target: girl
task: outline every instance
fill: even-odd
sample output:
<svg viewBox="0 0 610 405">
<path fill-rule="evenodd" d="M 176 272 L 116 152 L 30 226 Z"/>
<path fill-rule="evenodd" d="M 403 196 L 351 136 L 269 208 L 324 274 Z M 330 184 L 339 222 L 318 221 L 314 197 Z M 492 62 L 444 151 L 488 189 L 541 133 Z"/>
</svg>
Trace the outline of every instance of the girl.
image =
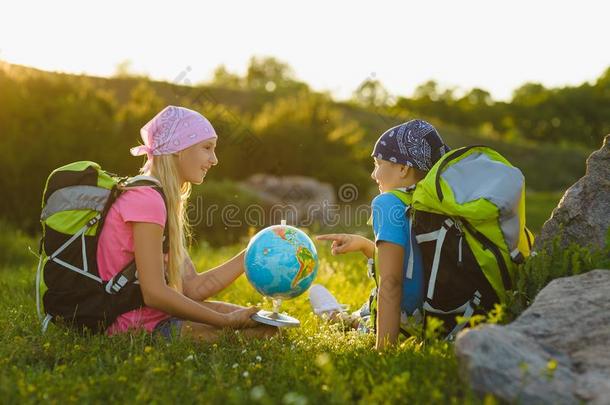
<svg viewBox="0 0 610 405">
<path fill-rule="evenodd" d="M 380 136 L 373 149 L 374 169 L 371 176 L 378 186 L 380 193 L 372 202 L 372 222 L 375 242 L 359 235 L 341 234 L 320 235 L 317 239 L 332 241 L 331 250 L 333 255 L 359 251 L 368 258 L 370 265 L 374 264 L 379 276 L 377 297 L 376 336 L 376 349 L 382 349 L 397 342 L 402 324 L 407 329 L 410 322 L 418 320 L 423 302 L 423 269 L 421 255 L 418 245 L 409 231 L 409 219 L 405 214 L 406 205 L 389 191 L 397 189 L 405 191 L 414 187 L 449 149 L 433 126 L 422 120 L 412 120 L 389 129 Z M 366 303 L 361 310 L 349 315 L 343 312 L 343 308 L 323 286 L 311 286 L 310 299 L 315 313 L 328 315 L 332 321 L 348 322 L 350 326 L 364 329 L 363 324 L 370 315 L 369 307 Z M 409 274 L 409 255 L 413 255 L 412 274 Z"/>
<path fill-rule="evenodd" d="M 121 315 L 108 329 L 108 335 L 135 329 L 143 329 L 170 337 L 171 333 L 207 341 L 215 340 L 224 328 L 241 329 L 246 336 L 265 337 L 276 333 L 276 328 L 254 322 L 249 318 L 258 311 L 256 307 L 244 307 L 222 302 L 205 301 L 232 283 L 243 271 L 244 251 L 225 263 L 202 274 L 197 273 L 187 251 L 188 223 L 186 208 L 192 184 L 201 184 L 208 171 L 219 162 L 214 151 L 218 137 L 209 121 L 199 113 L 183 107 L 167 106 L 140 130 L 144 145 L 132 148 L 131 153 L 135 156 L 146 154 L 148 158 L 140 173 L 157 179 L 161 185 L 167 202 L 153 187 L 139 187 L 125 190 L 110 209 L 99 239 L 97 256 L 100 275 L 103 279 L 110 279 L 135 258 L 141 290 L 146 306 Z M 166 222 L 169 229 L 169 253 L 164 255 L 162 251 L 164 229 Z"/>
</svg>

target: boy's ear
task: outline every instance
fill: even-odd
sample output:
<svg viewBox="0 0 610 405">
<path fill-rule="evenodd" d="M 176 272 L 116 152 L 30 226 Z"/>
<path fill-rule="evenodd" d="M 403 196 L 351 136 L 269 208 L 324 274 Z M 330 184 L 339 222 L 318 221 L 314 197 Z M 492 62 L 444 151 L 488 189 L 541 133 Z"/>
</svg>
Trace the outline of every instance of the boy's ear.
<svg viewBox="0 0 610 405">
<path fill-rule="evenodd" d="M 409 173 L 409 170 L 413 170 L 412 169 L 410 166 L 406 165 L 401 165 L 401 177 L 404 178 L 408 177 Z"/>
</svg>

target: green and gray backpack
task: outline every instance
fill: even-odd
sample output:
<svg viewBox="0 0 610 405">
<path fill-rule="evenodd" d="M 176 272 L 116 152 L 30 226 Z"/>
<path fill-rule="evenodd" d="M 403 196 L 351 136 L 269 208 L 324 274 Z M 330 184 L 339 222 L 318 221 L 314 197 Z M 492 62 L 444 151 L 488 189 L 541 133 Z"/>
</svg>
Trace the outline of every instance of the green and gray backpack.
<svg viewBox="0 0 610 405">
<path fill-rule="evenodd" d="M 50 321 L 63 323 L 80 331 L 86 329 L 95 333 L 103 331 L 121 314 L 143 306 L 143 300 L 139 285 L 134 260 L 110 280 L 101 279 L 97 265 L 97 244 L 107 213 L 112 205 L 123 191 L 129 188 L 141 186 L 153 186 L 164 197 L 160 181 L 150 176 L 121 177 L 105 171 L 96 162 L 78 161 L 61 167 L 53 171 L 47 179 L 42 199 L 42 211 L 41 216 L 42 234 L 39 251 L 40 258 L 36 278 L 36 301 L 38 314 L 42 322 L 43 333 Z M 40 292 L 42 273 L 47 289 L 43 295 L 44 313 L 41 307 Z M 166 223 L 164 237 L 163 252 L 169 251 Z"/>
<path fill-rule="evenodd" d="M 497 152 L 489 147 L 475 145 L 454 150 L 444 155 L 415 187 L 407 191 L 393 190 L 393 194 L 406 204 L 411 233 L 421 249 L 424 269 L 424 320 L 430 315 L 442 319 L 450 340 L 466 325 L 468 319 L 475 313 L 483 314 L 492 309 L 496 303 L 505 303 L 513 284 L 515 273 L 532 250 L 533 236 L 525 225 L 525 182 L 522 173 Z M 372 326 L 375 326 L 376 296 L 371 299 Z M 410 277 L 414 258 L 410 254 L 406 277 Z M 455 319 L 459 316 L 463 318 L 459 324 Z"/>
</svg>

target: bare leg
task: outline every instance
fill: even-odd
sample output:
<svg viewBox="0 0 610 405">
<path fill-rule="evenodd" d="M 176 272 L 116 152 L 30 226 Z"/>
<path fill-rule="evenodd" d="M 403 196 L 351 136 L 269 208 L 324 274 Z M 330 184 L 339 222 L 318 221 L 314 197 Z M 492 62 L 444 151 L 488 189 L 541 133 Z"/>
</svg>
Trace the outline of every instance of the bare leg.
<svg viewBox="0 0 610 405">
<path fill-rule="evenodd" d="M 208 342 L 213 342 L 217 340 L 223 332 L 222 328 L 200 323 L 188 321 L 184 321 L 182 325 L 181 332 L 181 336 L 189 336 L 201 341 Z M 277 334 L 278 328 L 272 326 L 260 324 L 262 325 L 253 328 L 239 329 L 241 335 L 250 338 L 267 338 Z"/>
<path fill-rule="evenodd" d="M 181 330 L 181 336 L 190 336 L 202 341 L 208 342 L 212 342 L 217 340 L 223 332 L 223 329 L 211 325 L 188 321 L 184 321 Z M 242 335 L 249 338 L 267 338 L 277 334 L 278 328 L 271 326 L 262 324 L 253 328 L 247 328 L 239 330 Z M 228 313 L 245 308 L 231 303 L 219 301 L 205 301 L 200 304 L 221 313 Z"/>
</svg>

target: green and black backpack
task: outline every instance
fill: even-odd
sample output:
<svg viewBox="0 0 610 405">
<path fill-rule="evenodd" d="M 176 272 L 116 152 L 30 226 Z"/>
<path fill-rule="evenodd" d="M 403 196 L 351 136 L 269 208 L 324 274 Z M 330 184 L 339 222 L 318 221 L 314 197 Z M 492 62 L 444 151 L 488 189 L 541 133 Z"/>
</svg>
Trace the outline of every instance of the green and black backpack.
<svg viewBox="0 0 610 405">
<path fill-rule="evenodd" d="M 475 145 L 454 150 L 444 155 L 415 187 L 407 191 L 396 190 L 390 191 L 405 203 L 411 231 L 421 250 L 424 269 L 424 323 L 428 316 L 433 316 L 441 319 L 448 334 L 447 339 L 452 339 L 474 314 L 483 314 L 494 308 L 496 303 L 505 303 L 513 285 L 514 274 L 532 250 L 533 234 L 525 227 L 525 182 L 522 173 L 497 152 L 489 147 Z M 376 299 L 374 295 L 371 300 L 372 326 L 375 327 Z M 407 269 L 412 269 L 414 259 L 411 254 Z M 459 324 L 455 319 L 459 316 L 463 318 Z M 407 270 L 408 278 L 412 271 Z M 379 277 L 375 274 L 376 283 Z"/>
<path fill-rule="evenodd" d="M 47 179 L 42 199 L 41 225 L 42 229 L 39 252 L 40 257 L 36 277 L 36 301 L 38 314 L 42 322 L 42 331 L 46 330 L 50 321 L 62 323 L 80 331 L 88 330 L 94 333 L 102 332 L 121 314 L 143 306 L 143 301 L 134 260 L 110 280 L 100 278 L 97 265 L 97 246 L 106 215 L 114 202 L 126 189 L 141 186 L 152 186 L 165 199 L 160 182 L 152 176 L 120 177 L 101 169 L 98 163 L 87 161 L 79 161 L 61 167 L 53 171 Z M 166 222 L 164 233 L 163 250 L 166 254 L 169 250 L 168 226 Z M 40 302 L 41 273 L 43 275 L 46 288 L 43 298 L 44 314 Z"/>
</svg>

